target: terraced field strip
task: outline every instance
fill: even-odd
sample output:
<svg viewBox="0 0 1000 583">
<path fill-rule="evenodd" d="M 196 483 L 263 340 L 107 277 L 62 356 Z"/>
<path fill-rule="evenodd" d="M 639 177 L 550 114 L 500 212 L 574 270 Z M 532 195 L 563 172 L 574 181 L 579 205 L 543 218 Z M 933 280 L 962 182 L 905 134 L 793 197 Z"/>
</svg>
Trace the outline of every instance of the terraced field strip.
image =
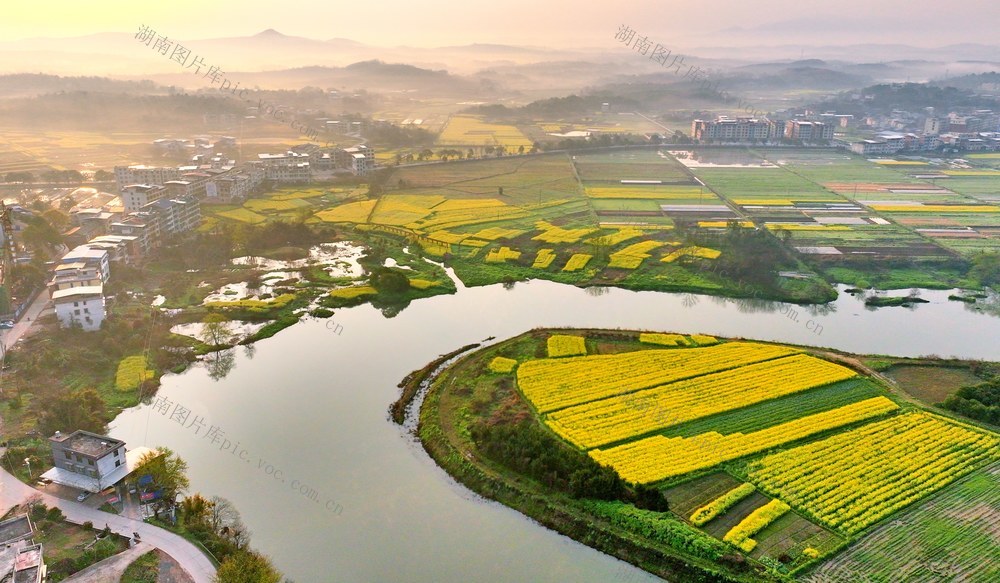
<svg viewBox="0 0 1000 583">
<path fill-rule="evenodd" d="M 606 449 L 596 449 L 588 452 L 597 462 L 613 467 L 626 481 L 644 484 L 656 482 L 698 470 L 710 468 L 721 463 L 756 453 L 825 431 L 894 411 L 899 407 L 884 396 L 870 399 L 825 412 L 808 416 L 749 434 L 738 433 L 723 435 L 713 431 L 689 438 L 679 437 L 670 438 L 657 435 Z"/>
<path fill-rule="evenodd" d="M 520 390 L 539 412 L 546 413 L 571 406 L 745 365 L 800 353 L 796 348 L 748 342 L 727 342 L 716 346 L 682 349 L 646 350 L 610 355 L 595 355 L 554 360 L 542 359 L 529 361 L 519 366 L 517 378 Z"/>
<path fill-rule="evenodd" d="M 824 524 L 850 534 L 855 533 L 981 466 L 1000 459 L 1000 436 L 923 412 L 913 412 L 863 426 L 819 441 L 767 456 L 750 464 L 747 469 L 749 479 L 763 491 L 775 495 Z"/>
<path fill-rule="evenodd" d="M 779 397 L 840 381 L 857 376 L 854 371 L 809 355 L 798 354 L 675 382 L 653 388 L 591 402 L 559 410 L 548 415 L 545 421 L 552 430 L 575 445 L 585 449 L 602 446 L 647 434 L 689 421 L 718 413 L 737 409 Z"/>
</svg>

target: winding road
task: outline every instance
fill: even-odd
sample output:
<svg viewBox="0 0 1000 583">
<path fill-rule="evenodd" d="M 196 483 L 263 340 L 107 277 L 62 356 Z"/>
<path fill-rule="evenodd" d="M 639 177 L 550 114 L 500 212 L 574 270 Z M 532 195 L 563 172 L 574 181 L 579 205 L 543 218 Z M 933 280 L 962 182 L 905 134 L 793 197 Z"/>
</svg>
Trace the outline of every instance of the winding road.
<svg viewBox="0 0 1000 583">
<path fill-rule="evenodd" d="M 68 521 L 79 524 L 89 521 L 99 528 L 106 523 L 116 533 L 130 538 L 134 532 L 139 533 L 142 542 L 159 549 L 172 556 L 191 577 L 195 583 L 212 583 L 217 569 L 206 555 L 192 543 L 178 535 L 156 526 L 137 520 L 101 511 L 73 501 L 66 500 L 44 493 L 24 484 L 4 469 L 0 469 L 0 512 L 38 496 L 47 506 L 60 508 Z"/>
</svg>

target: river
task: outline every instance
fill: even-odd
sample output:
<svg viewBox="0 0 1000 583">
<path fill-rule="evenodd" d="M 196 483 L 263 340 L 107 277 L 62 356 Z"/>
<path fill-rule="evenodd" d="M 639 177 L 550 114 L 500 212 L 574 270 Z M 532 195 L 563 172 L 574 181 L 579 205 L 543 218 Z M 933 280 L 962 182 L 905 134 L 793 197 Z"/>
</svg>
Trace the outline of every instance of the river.
<svg viewBox="0 0 1000 583">
<path fill-rule="evenodd" d="M 254 533 L 252 545 L 272 557 L 278 567 L 297 583 L 406 581 L 411 582 L 626 582 L 658 580 L 619 561 L 548 530 L 504 506 L 478 498 L 439 469 L 405 431 L 388 421 L 387 407 L 398 395 L 400 378 L 442 354 L 493 335 L 501 340 L 536 327 L 610 327 L 713 334 L 831 347 L 854 352 L 914 356 L 931 354 L 1000 360 L 1000 319 L 947 299 L 948 291 L 921 291 L 929 303 L 907 308 L 866 309 L 860 300 L 844 293 L 836 302 L 817 308 L 702 296 L 611 289 L 587 290 L 545 281 L 459 289 L 457 294 L 418 300 L 392 319 L 368 305 L 338 310 L 331 320 L 306 320 L 247 350 L 237 349 L 229 375 L 215 381 L 203 365 L 163 377 L 158 406 L 146 405 L 125 411 L 111 425 L 111 435 L 125 440 L 130 447 L 168 445 L 188 462 L 192 492 L 223 495 L 233 501 Z"/>
</svg>

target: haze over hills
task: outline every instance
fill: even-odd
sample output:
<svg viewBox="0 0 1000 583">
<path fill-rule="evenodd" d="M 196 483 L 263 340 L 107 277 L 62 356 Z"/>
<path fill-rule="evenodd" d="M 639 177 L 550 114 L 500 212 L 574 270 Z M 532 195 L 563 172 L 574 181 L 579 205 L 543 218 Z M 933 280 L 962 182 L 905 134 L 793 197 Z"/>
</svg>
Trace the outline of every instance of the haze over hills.
<svg viewBox="0 0 1000 583">
<path fill-rule="evenodd" d="M 387 63 L 403 63 L 424 69 L 445 70 L 452 75 L 497 75 L 492 80 L 509 82 L 517 89 L 530 89 L 530 84 L 542 81 L 549 85 L 561 85 L 571 77 L 586 84 L 614 74 L 655 74 L 657 66 L 607 35 L 607 42 L 597 46 L 553 50 L 546 47 L 483 43 L 426 48 L 373 46 L 346 38 L 314 39 L 284 34 L 271 28 L 249 36 L 178 40 L 206 62 L 230 73 L 239 71 L 244 77 L 254 73 L 253 82 L 266 86 L 274 83 L 268 77 L 301 77 L 305 74 L 283 74 L 283 70 L 316 67 L 344 67 L 358 62 L 378 60 Z M 724 46 L 670 47 L 678 53 L 684 53 L 688 62 L 720 70 L 764 62 L 788 66 L 793 62 L 812 59 L 826 61 L 826 66 L 841 73 L 863 75 L 874 73 L 850 68 L 889 65 L 888 73 L 895 80 L 920 80 L 993 71 L 1000 68 L 1000 47 L 974 43 L 958 44 L 935 48 L 920 48 L 898 44 L 867 44 L 808 46 L 785 44 L 769 46 L 760 43 L 771 36 L 759 33 L 741 47 Z M 196 87 L 200 84 L 182 65 L 138 42 L 132 33 L 100 33 L 70 38 L 39 38 L 0 42 L 0 73 L 45 73 L 61 75 L 104 75 L 129 79 L 159 78 L 160 82 Z M 156 31 L 174 40 L 170 30 Z"/>
</svg>

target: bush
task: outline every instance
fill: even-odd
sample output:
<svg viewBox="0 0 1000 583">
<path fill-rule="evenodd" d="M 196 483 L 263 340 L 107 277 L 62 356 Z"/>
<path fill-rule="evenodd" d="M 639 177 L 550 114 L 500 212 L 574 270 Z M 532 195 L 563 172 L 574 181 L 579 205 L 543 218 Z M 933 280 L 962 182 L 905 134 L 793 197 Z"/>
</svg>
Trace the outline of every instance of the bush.
<svg viewBox="0 0 1000 583">
<path fill-rule="evenodd" d="M 64 516 L 61 510 L 57 507 L 49 508 L 46 514 L 46 518 L 53 522 L 63 521 Z"/>
<path fill-rule="evenodd" d="M 31 518 L 37 522 L 43 519 L 46 515 L 48 509 L 44 503 L 38 503 L 32 506 L 30 513 Z"/>
</svg>

